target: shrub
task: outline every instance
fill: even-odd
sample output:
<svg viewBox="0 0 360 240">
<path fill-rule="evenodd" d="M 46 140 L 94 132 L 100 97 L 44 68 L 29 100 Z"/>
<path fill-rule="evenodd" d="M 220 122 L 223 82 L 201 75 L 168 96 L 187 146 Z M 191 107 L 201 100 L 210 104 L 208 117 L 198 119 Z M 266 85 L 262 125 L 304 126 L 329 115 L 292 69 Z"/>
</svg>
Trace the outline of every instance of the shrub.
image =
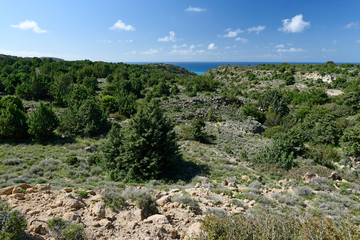
<svg viewBox="0 0 360 240">
<path fill-rule="evenodd" d="M 183 195 L 182 196 L 176 197 L 175 196 L 174 201 L 181 203 L 185 207 L 189 207 L 190 210 L 196 214 L 201 214 L 202 212 L 201 208 L 200 207 L 198 202 L 194 199 L 189 196 Z"/>
<path fill-rule="evenodd" d="M 331 146 L 318 144 L 318 145 L 310 147 L 309 146 L 308 153 L 309 158 L 311 158 L 317 163 L 332 169 L 335 169 L 334 162 L 338 162 L 340 159 L 339 155 L 337 153 Z"/>
<path fill-rule="evenodd" d="M 65 164 L 66 163 L 73 166 L 76 165 L 80 164 L 79 163 L 78 158 L 75 156 L 70 156 L 65 160 Z"/>
<path fill-rule="evenodd" d="M 289 110 L 287 104 L 287 103 L 280 90 L 275 89 L 271 89 L 266 91 L 260 96 L 259 103 L 260 107 L 264 110 L 268 110 L 271 106 L 273 108 L 275 113 L 280 115 L 283 116 L 287 114 L 288 114 Z"/>
<path fill-rule="evenodd" d="M 48 107 L 42 102 L 41 101 L 39 107 L 35 111 L 28 115 L 28 117 L 27 121 L 29 129 L 28 128 L 28 133 L 33 136 L 36 140 L 41 141 L 45 140 L 48 138 L 52 137 L 54 134 L 54 130 L 58 127 L 59 123 L 59 121 L 57 117 L 53 111 L 51 107 Z"/>
<path fill-rule="evenodd" d="M 78 190 L 80 191 L 75 191 L 75 193 L 81 195 L 82 198 L 87 198 L 88 196 L 88 192 L 84 190 Z"/>
<path fill-rule="evenodd" d="M 186 138 L 189 139 L 201 142 L 206 142 L 207 140 L 207 135 L 204 129 L 205 127 L 205 123 L 203 119 L 201 118 L 197 118 L 199 119 L 193 119 L 191 122 L 189 127 L 185 130 L 186 134 Z"/>
<path fill-rule="evenodd" d="M 27 224 L 25 219 L 23 215 L 22 215 L 17 211 L 11 211 L 9 205 L 1 200 L 0 201 L 0 239 L 9 240 L 14 240 L 18 239 L 22 237 Z"/>
<path fill-rule="evenodd" d="M 23 105 L 21 101 L 18 97 L 9 96 L 0 100 L 0 138 L 9 139 L 20 139 L 26 136 L 27 131 L 26 116 L 24 110 Z"/>
<path fill-rule="evenodd" d="M 158 210 L 156 206 L 155 198 L 151 195 L 148 193 L 143 193 L 145 194 L 138 195 L 135 202 L 136 202 L 136 206 L 141 209 L 141 218 L 144 219 L 149 217 L 150 216 L 158 213 Z"/>
<path fill-rule="evenodd" d="M 263 113 L 257 109 L 255 105 L 251 103 L 245 103 L 242 108 L 241 110 L 242 114 L 246 117 L 248 117 L 250 116 L 254 118 L 259 122 L 263 123 L 265 119 L 265 117 L 264 113 Z"/>
<path fill-rule="evenodd" d="M 47 223 L 47 225 L 52 234 L 56 239 L 61 240 L 86 240 L 86 238 L 84 232 L 84 228 L 81 224 L 76 224 L 66 221 L 59 217 L 54 217 L 56 218 L 50 219 Z"/>
<path fill-rule="evenodd" d="M 104 200 L 105 205 L 112 209 L 112 210 L 117 211 L 121 210 L 125 205 L 126 199 L 122 196 L 120 192 L 107 190 L 105 193 L 102 197 L 103 202 Z"/>
<path fill-rule="evenodd" d="M 345 129 L 345 130 L 342 137 L 341 136 L 340 143 L 341 147 L 343 147 L 347 154 L 352 155 L 357 157 L 360 156 L 360 127 L 358 126 L 353 126 Z"/>
<path fill-rule="evenodd" d="M 121 128 L 114 126 L 109 133 L 107 142 L 103 145 L 102 149 L 104 156 L 104 168 L 108 171 L 111 178 L 115 180 L 136 181 L 141 181 L 149 179 L 161 178 L 173 168 L 180 156 L 176 139 L 172 124 L 165 116 L 162 110 L 157 103 L 153 102 L 141 107 L 138 112 L 125 127 Z"/>
</svg>

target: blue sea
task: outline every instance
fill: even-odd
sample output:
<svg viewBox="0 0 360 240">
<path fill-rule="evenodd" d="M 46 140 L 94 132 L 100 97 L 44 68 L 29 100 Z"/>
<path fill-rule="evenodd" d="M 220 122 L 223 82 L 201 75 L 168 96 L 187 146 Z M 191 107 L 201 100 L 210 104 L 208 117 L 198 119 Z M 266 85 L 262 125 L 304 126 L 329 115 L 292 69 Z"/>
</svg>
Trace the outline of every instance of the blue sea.
<svg viewBox="0 0 360 240">
<path fill-rule="evenodd" d="M 222 65 L 234 65 L 251 66 L 255 66 L 261 64 L 280 64 L 283 62 L 163 62 L 161 63 L 176 65 L 185 68 L 190 71 L 200 75 L 206 72 L 207 70 L 215 68 Z M 326 62 L 289 62 L 289 64 L 323 64 Z M 154 63 L 156 62 L 129 62 L 129 64 L 145 64 Z M 360 64 L 358 63 L 353 63 L 356 64 Z M 335 64 L 339 64 L 341 63 L 337 63 Z"/>
</svg>

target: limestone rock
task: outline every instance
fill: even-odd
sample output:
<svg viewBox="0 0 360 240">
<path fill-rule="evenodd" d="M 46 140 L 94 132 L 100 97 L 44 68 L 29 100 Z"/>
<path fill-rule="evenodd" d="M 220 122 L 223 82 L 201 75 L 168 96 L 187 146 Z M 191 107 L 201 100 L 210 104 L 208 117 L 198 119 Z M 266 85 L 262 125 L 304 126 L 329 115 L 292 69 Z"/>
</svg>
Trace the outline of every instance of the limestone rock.
<svg viewBox="0 0 360 240">
<path fill-rule="evenodd" d="M 50 191 L 51 187 L 50 184 L 37 184 L 36 186 L 35 184 L 35 189 L 36 189 L 40 191 Z"/>
<path fill-rule="evenodd" d="M 74 191 L 71 189 L 73 188 L 68 187 L 65 187 L 63 190 L 67 193 Z"/>
<path fill-rule="evenodd" d="M 110 221 L 107 219 L 103 219 L 99 221 L 99 224 L 102 226 L 106 227 L 110 227 L 112 225 L 111 221 Z"/>
<path fill-rule="evenodd" d="M 156 203 L 157 205 L 162 207 L 168 203 L 171 202 L 171 197 L 169 196 L 164 196 L 160 198 L 161 199 L 156 200 Z"/>
<path fill-rule="evenodd" d="M 318 177 L 318 175 L 313 173 L 307 172 L 302 178 L 305 183 L 310 183 L 312 179 Z"/>
<path fill-rule="evenodd" d="M 192 224 L 188 229 L 185 236 L 185 239 L 195 239 L 199 237 L 201 233 L 201 224 L 200 222 L 196 222 Z"/>
<path fill-rule="evenodd" d="M 103 203 L 99 202 L 97 202 L 93 207 L 91 211 L 92 211 L 93 215 L 96 216 L 97 219 L 101 219 L 105 218 L 106 213 L 105 210 L 105 205 Z"/>
<path fill-rule="evenodd" d="M 8 187 L 0 189 L 0 195 L 11 195 L 14 188 L 14 186 L 10 186 L 12 187 Z"/>
<path fill-rule="evenodd" d="M 166 217 L 166 216 L 160 214 L 156 214 L 154 215 L 153 215 L 144 220 L 144 223 L 153 223 L 168 224 L 169 222 L 167 218 Z"/>
<path fill-rule="evenodd" d="M 85 207 L 85 205 L 81 202 L 78 200 L 74 199 L 70 199 L 64 203 L 65 206 L 73 209 L 76 209 Z"/>
</svg>

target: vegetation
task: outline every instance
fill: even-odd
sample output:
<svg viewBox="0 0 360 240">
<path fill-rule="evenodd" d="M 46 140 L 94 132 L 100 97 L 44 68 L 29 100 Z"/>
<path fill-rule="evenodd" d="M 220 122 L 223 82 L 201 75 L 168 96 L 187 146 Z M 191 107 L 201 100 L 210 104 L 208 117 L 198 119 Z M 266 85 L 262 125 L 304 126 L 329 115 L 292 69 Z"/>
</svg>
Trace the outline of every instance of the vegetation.
<svg viewBox="0 0 360 240">
<path fill-rule="evenodd" d="M 24 231 L 26 227 L 26 221 L 23 215 L 22 215 L 17 211 L 12 211 L 7 203 L 6 203 L 1 200 L 0 201 L 0 223 L 1 221 L 0 228 L 0 238 L 6 240 L 14 240 L 19 239 L 24 235 Z"/>
</svg>

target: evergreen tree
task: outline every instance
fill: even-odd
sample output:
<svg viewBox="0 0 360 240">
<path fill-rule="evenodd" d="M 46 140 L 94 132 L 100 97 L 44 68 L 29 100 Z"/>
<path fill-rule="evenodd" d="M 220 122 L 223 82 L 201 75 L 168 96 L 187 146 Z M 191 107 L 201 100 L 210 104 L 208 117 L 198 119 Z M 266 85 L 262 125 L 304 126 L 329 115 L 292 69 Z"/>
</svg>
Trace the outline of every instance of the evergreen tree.
<svg viewBox="0 0 360 240">
<path fill-rule="evenodd" d="M 59 121 L 56 115 L 53 111 L 51 107 L 47 107 L 43 102 L 40 102 L 40 104 L 37 110 L 28 115 L 28 119 L 27 121 L 29 129 L 28 128 L 28 133 L 33 136 L 36 140 L 41 141 L 48 139 L 46 138 L 51 138 L 54 134 L 54 130 L 56 129 L 59 124 Z"/>
<path fill-rule="evenodd" d="M 20 139 L 26 136 L 27 129 L 26 118 L 24 111 L 23 105 L 21 101 L 18 97 L 10 96 L 3 98 L 0 102 L 0 138 L 7 139 Z"/>
<path fill-rule="evenodd" d="M 147 105 L 142 105 L 137 113 L 125 127 L 121 128 L 117 127 L 113 127 L 108 136 L 108 141 L 103 145 L 104 161 L 104 166 L 109 171 L 111 178 L 115 180 L 136 181 L 140 181 L 148 179 L 154 179 L 162 177 L 165 173 L 171 169 L 179 158 L 178 146 L 176 141 L 176 137 L 171 122 L 165 116 L 163 111 L 156 102 L 152 102 Z"/>
</svg>

